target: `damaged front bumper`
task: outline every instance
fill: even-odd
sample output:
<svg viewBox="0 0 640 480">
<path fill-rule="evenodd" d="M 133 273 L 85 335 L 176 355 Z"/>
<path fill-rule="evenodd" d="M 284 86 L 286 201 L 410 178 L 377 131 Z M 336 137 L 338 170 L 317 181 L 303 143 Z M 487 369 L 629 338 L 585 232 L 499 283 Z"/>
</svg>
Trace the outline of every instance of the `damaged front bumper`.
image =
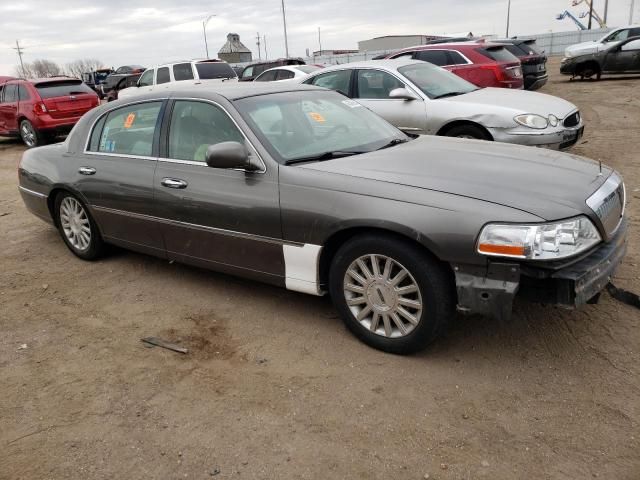
<svg viewBox="0 0 640 480">
<path fill-rule="evenodd" d="M 530 263 L 489 262 L 487 266 L 455 264 L 454 269 L 458 299 L 458 310 L 466 314 L 477 314 L 505 319 L 510 318 L 513 302 L 516 296 L 535 303 L 556 305 L 568 308 L 576 308 L 589 303 L 596 303 L 600 293 L 607 285 L 627 251 L 627 223 L 623 221 L 615 237 L 609 242 L 601 245 L 585 256 L 571 263 L 537 265 Z"/>
<path fill-rule="evenodd" d="M 505 129 L 499 128 L 488 128 L 494 140 L 499 142 L 516 144 L 528 146 L 544 147 L 556 150 L 568 149 L 577 143 L 584 134 L 584 124 L 581 120 L 580 124 L 574 127 L 564 127 L 560 126 L 552 129 L 539 130 L 516 128 Z"/>
</svg>

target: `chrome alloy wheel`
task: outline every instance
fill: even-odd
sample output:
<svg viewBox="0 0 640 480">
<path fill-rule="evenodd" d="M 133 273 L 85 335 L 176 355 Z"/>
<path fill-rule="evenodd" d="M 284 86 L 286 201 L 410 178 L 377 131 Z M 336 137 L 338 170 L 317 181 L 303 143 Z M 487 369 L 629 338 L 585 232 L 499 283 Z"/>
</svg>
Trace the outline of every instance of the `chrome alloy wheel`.
<svg viewBox="0 0 640 480">
<path fill-rule="evenodd" d="M 365 328 L 375 334 L 389 338 L 397 338 L 405 336 L 412 332 L 420 321 L 423 307 L 421 293 L 417 282 L 408 270 L 398 262 L 387 256 L 371 254 L 360 257 L 350 264 L 345 274 L 343 284 L 345 300 L 356 320 Z"/>
<path fill-rule="evenodd" d="M 20 130 L 21 136 L 25 144 L 29 147 L 33 147 L 36 143 L 36 134 L 33 126 L 29 122 L 25 121 L 21 124 Z"/>
<path fill-rule="evenodd" d="M 73 197 L 67 196 L 62 201 L 60 205 L 60 222 L 65 236 L 71 245 L 76 249 L 83 252 L 89 248 L 91 241 L 91 228 L 88 216 L 80 202 Z"/>
</svg>

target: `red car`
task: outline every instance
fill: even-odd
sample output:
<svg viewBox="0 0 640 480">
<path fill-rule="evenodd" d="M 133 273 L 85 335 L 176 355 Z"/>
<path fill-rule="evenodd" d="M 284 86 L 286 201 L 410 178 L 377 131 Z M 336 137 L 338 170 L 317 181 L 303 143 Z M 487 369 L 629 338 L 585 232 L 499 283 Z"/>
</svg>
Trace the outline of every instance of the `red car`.
<svg viewBox="0 0 640 480">
<path fill-rule="evenodd" d="M 99 96 L 79 79 L 59 77 L 55 78 L 35 79 L 31 80 L 15 79 L 0 84 L 0 136 L 21 137 L 24 143 L 29 147 L 35 147 L 43 144 L 59 135 L 68 133 L 84 113 L 99 105 Z"/>
<path fill-rule="evenodd" d="M 524 84 L 521 63 L 519 59 L 510 52 L 502 45 L 479 41 L 423 45 L 407 48 L 390 54 L 385 58 L 403 58 L 407 57 L 428 62 L 442 67 L 454 73 L 479 87 L 496 87 L 518 89 L 522 89 Z"/>
</svg>

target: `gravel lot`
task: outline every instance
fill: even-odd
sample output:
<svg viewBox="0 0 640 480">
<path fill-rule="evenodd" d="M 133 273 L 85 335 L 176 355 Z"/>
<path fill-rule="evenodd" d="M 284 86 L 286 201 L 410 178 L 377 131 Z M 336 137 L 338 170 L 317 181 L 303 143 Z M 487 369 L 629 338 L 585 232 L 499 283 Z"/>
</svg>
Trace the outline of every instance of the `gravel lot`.
<svg viewBox="0 0 640 480">
<path fill-rule="evenodd" d="M 367 348 L 346 331 L 327 298 L 316 298 L 122 251 L 93 264 L 80 261 L 68 251 L 55 230 L 26 212 L 16 188 L 16 166 L 24 147 L 16 141 L 0 140 L 0 326 L 0 479 L 176 479 L 180 478 L 321 479 L 520 479 L 639 479 L 640 471 L 640 312 L 603 295 L 601 303 L 576 312 L 520 303 L 511 322 L 459 316 L 445 337 L 431 349 L 414 357 L 396 357 Z M 624 174 L 629 199 L 630 251 L 614 282 L 620 287 L 640 293 L 640 77 L 571 83 L 556 74 L 542 91 L 560 96 L 578 104 L 587 122 L 586 136 L 573 151 L 609 163 Z M 151 335 L 181 342 L 191 350 L 188 355 L 144 347 L 139 338 Z M 550 71 L 558 72 L 558 61 L 553 60 Z"/>
</svg>

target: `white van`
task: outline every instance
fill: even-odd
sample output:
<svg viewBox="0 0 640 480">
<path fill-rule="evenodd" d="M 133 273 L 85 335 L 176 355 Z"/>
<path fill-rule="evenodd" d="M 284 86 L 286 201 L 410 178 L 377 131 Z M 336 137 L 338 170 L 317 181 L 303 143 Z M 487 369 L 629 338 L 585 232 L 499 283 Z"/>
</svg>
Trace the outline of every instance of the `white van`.
<svg viewBox="0 0 640 480">
<path fill-rule="evenodd" d="M 138 80 L 136 86 L 121 90 L 118 95 L 119 99 L 131 97 L 157 91 L 187 87 L 204 83 L 238 82 L 237 75 L 228 63 L 218 60 L 202 60 L 200 61 L 183 61 L 159 65 L 145 70 Z"/>
</svg>

